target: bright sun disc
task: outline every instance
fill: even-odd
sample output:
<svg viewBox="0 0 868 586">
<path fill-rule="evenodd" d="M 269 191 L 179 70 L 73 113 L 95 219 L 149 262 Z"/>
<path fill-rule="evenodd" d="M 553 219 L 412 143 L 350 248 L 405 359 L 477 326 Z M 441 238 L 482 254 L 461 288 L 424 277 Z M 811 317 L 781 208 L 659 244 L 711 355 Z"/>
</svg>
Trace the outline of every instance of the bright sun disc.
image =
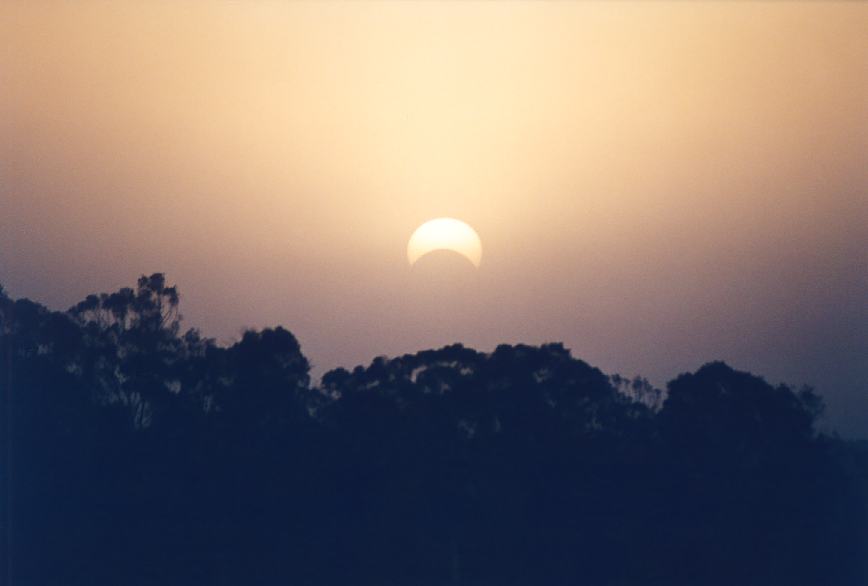
<svg viewBox="0 0 868 586">
<path fill-rule="evenodd" d="M 481 263 L 482 250 L 481 241 L 475 230 L 470 226 L 462 221 L 450 218 L 439 218 L 428 221 L 416 229 L 410 238 L 407 247 L 407 257 L 411 266 L 421 257 L 436 250 L 451 250 L 466 257 L 477 269 Z"/>
</svg>

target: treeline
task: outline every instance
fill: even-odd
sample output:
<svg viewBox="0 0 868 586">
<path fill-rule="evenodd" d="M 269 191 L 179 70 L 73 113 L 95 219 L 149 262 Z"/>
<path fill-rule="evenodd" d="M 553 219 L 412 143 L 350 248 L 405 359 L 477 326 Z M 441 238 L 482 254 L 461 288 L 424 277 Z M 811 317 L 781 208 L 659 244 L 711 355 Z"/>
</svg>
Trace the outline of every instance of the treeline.
<svg viewBox="0 0 868 586">
<path fill-rule="evenodd" d="M 296 338 L 282 327 L 248 332 L 235 344 L 225 348 L 193 331 L 181 332 L 177 290 L 158 273 L 116 293 L 91 296 L 65 312 L 54 312 L 26 299 L 13 300 L 0 289 L 0 382 L 3 386 L 3 578 L 9 586 L 196 585 L 566 585 L 855 585 L 868 583 L 868 448 L 816 432 L 822 401 L 810 390 L 776 386 L 717 361 L 670 381 L 665 396 L 643 381 L 611 377 L 575 358 L 561 344 L 501 346 L 487 354 L 457 345 L 329 372 L 315 385 Z"/>
</svg>

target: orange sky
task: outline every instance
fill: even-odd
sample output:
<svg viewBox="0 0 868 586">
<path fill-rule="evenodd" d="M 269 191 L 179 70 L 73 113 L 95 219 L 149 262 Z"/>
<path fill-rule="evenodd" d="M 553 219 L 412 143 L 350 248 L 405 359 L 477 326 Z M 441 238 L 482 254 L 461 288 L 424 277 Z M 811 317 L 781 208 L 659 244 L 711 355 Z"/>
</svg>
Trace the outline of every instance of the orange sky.
<svg viewBox="0 0 868 586">
<path fill-rule="evenodd" d="M 283 324 L 295 332 L 318 371 L 458 340 L 487 350 L 499 342 L 563 340 L 579 356 L 608 371 L 647 375 L 657 383 L 718 357 L 777 380 L 817 384 L 830 404 L 830 420 L 845 431 L 868 434 L 868 141 L 868 3 L 587 2 L 561 3 L 41 2 L 9 0 L 0 6 L 0 281 L 12 292 L 62 309 L 89 293 L 132 284 L 140 273 L 163 271 L 181 287 L 186 323 L 227 342 L 244 327 Z M 440 215 L 461 218 L 479 231 L 484 247 L 483 266 L 474 273 L 457 257 L 439 255 L 415 272 L 405 262 L 405 241 L 421 222 Z"/>
</svg>

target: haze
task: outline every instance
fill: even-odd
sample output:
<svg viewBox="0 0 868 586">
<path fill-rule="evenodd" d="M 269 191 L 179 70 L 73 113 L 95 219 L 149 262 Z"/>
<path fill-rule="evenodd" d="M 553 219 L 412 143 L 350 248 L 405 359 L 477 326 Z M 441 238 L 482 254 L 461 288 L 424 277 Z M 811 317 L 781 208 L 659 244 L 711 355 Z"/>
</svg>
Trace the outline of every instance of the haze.
<svg viewBox="0 0 868 586">
<path fill-rule="evenodd" d="M 458 341 L 484 350 L 502 342 L 564 341 L 575 355 L 610 372 L 647 375 L 657 385 L 715 358 L 787 383 L 816 385 L 828 404 L 828 423 L 845 435 L 868 436 L 868 13 L 864 3 L 474 3 L 82 2 L 73 4 L 8 1 L 0 6 L 0 280 L 10 293 L 62 309 L 91 293 L 132 285 L 140 274 L 162 271 L 181 289 L 185 323 L 221 340 L 237 339 L 243 328 L 282 324 L 296 333 L 317 372 Z M 446 253 L 411 271 L 404 256 L 407 238 L 422 221 L 443 216 L 459 218 L 478 230 L 485 255 L 478 273 Z"/>
</svg>

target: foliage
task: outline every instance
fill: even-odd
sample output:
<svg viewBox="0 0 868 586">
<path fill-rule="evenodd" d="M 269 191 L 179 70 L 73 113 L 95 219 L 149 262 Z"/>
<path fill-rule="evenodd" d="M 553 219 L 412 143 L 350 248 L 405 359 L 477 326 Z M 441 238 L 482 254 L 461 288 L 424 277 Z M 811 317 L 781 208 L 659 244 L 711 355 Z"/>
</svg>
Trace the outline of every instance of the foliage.
<svg viewBox="0 0 868 586">
<path fill-rule="evenodd" d="M 392 358 L 378 357 L 365 367 L 332 370 L 315 386 L 297 339 L 283 327 L 246 332 L 238 343 L 223 348 L 194 330 L 182 333 L 178 291 L 157 273 L 115 293 L 90 296 L 66 312 L 54 312 L 27 300 L 12 300 L 0 288 L 0 382 L 3 386 L 5 520 L 10 584 L 409 584 L 833 584 L 863 584 L 866 573 L 868 461 L 866 448 L 815 432 L 822 403 L 812 390 L 777 386 L 718 362 L 674 379 L 664 394 L 643 380 L 608 376 L 573 356 L 561 345 L 501 345 L 488 354 L 457 345 Z"/>
</svg>

